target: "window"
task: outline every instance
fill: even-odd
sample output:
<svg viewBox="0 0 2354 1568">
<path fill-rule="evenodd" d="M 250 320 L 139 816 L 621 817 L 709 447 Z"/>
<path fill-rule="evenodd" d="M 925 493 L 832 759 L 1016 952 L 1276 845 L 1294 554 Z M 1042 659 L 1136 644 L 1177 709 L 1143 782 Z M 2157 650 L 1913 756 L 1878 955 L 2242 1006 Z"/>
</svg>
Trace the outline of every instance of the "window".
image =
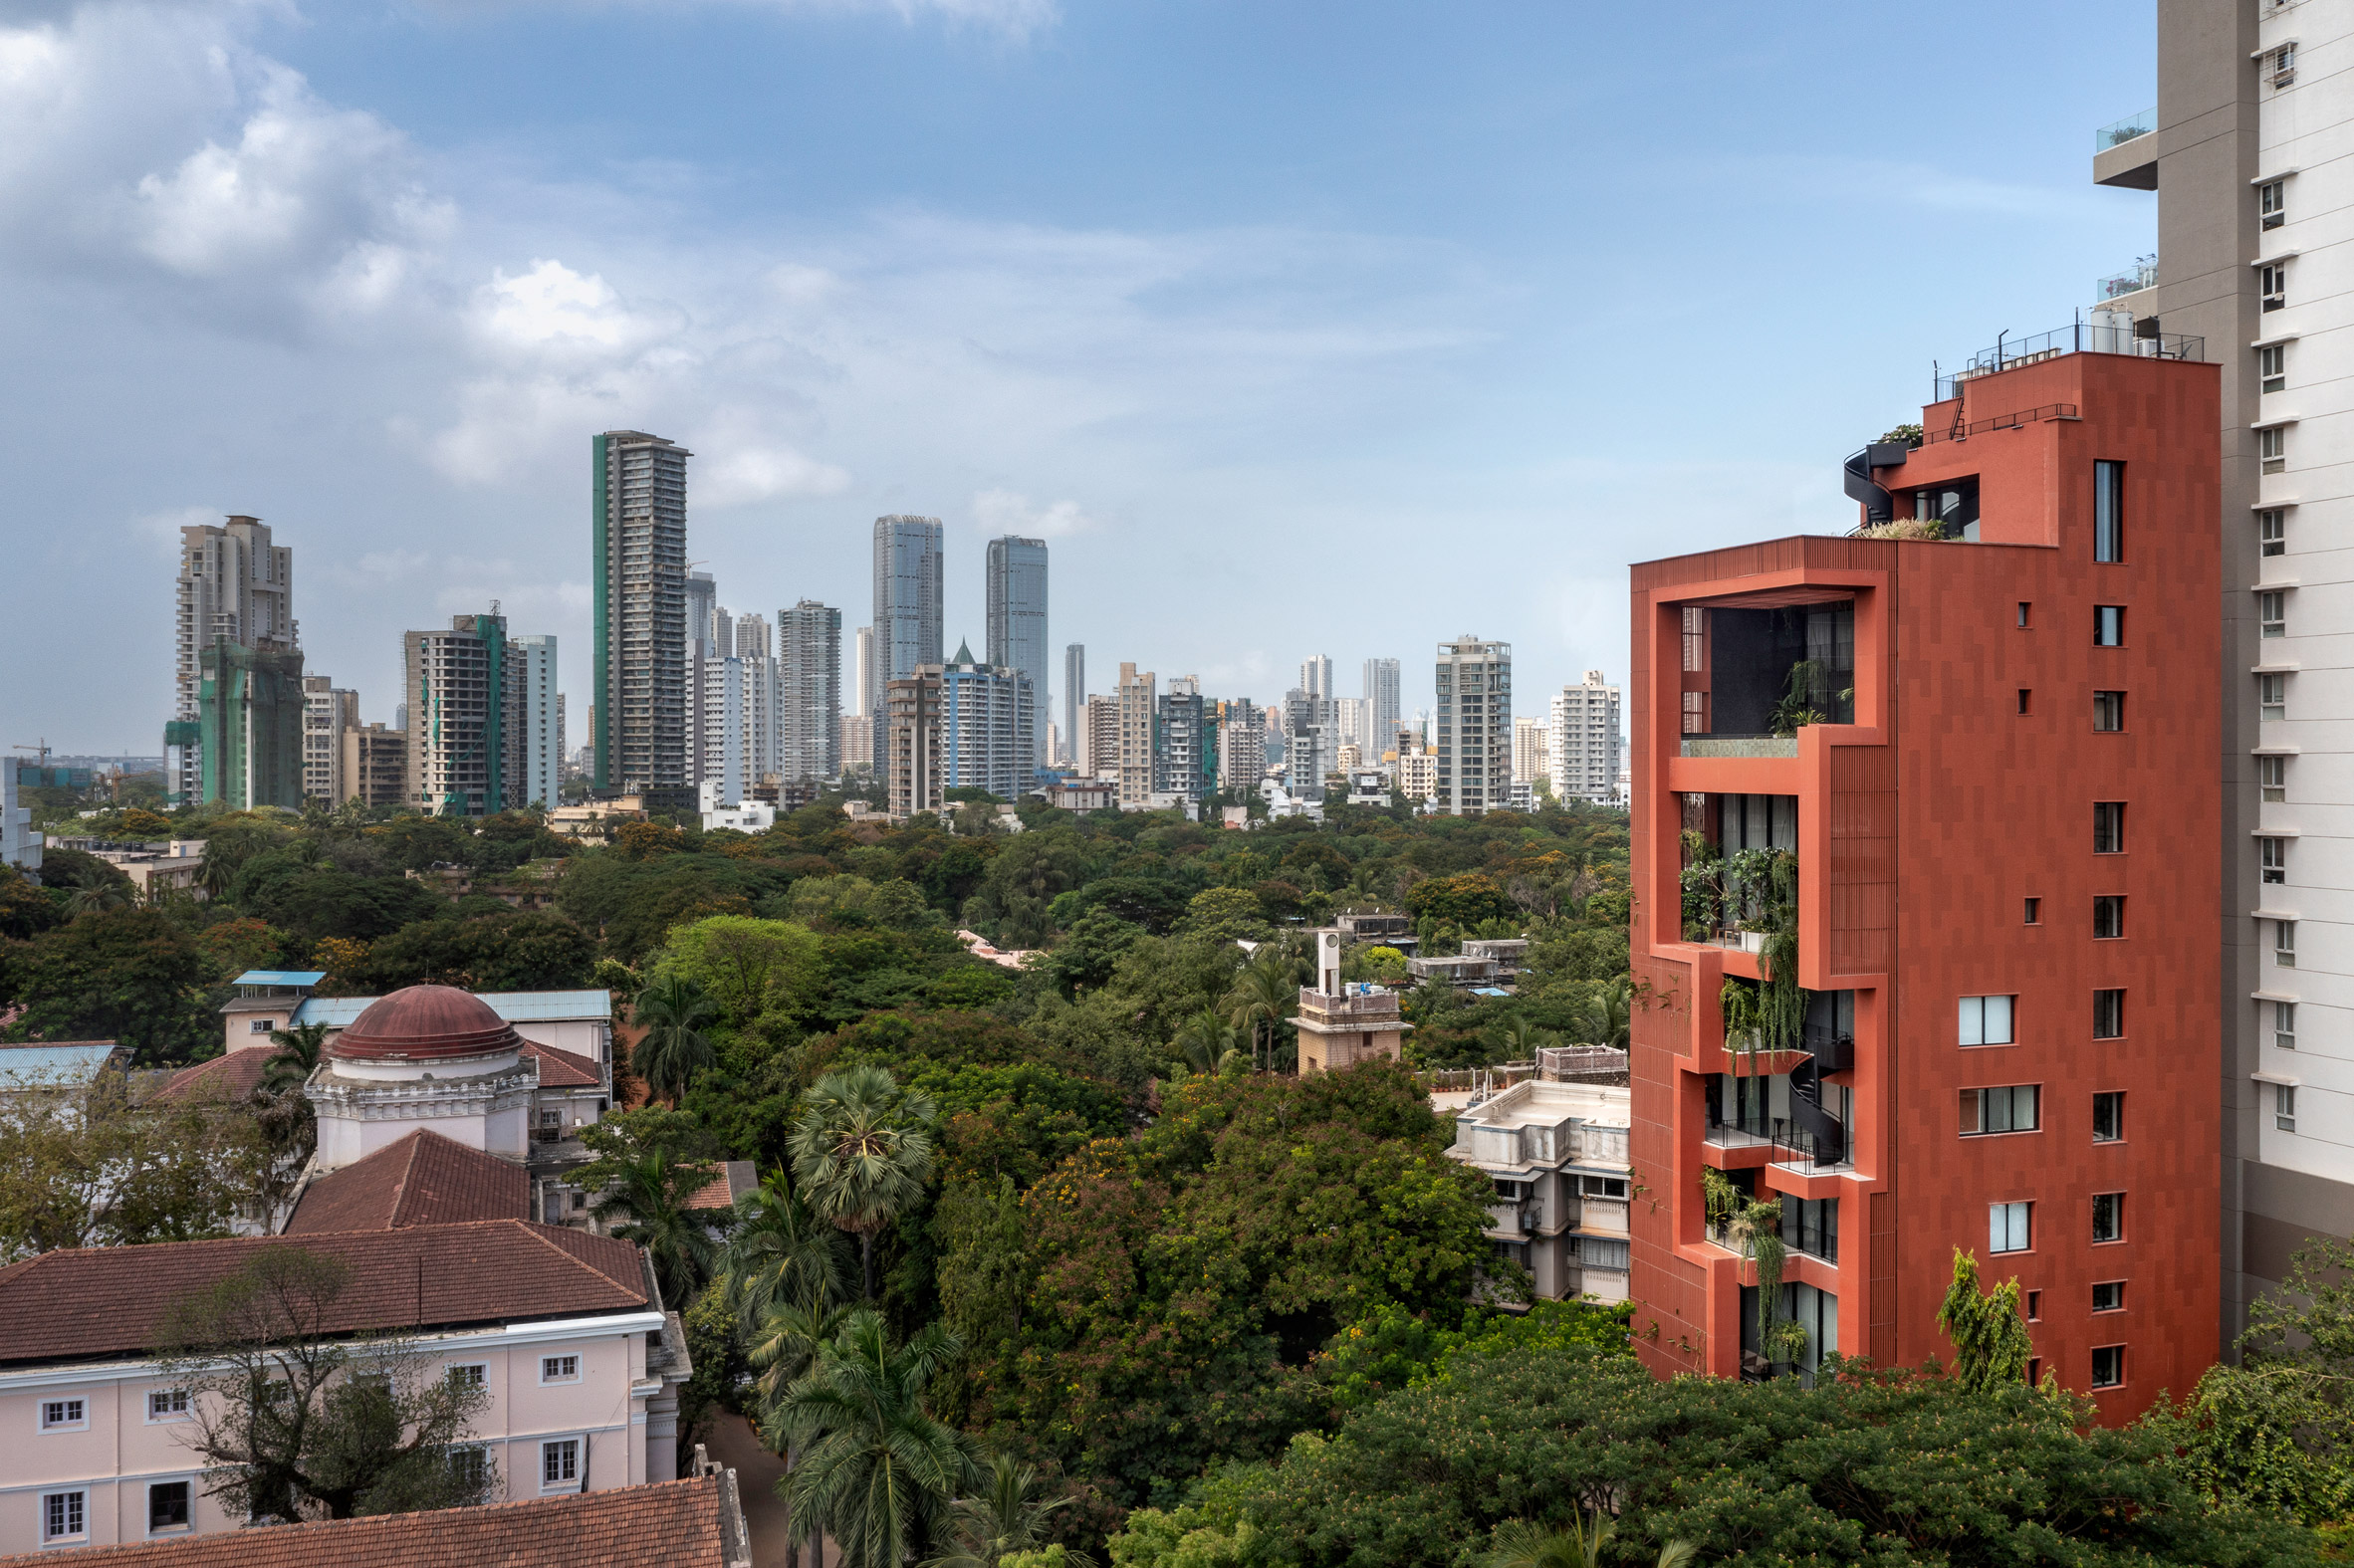
<svg viewBox="0 0 2354 1568">
<path fill-rule="evenodd" d="M 2123 1136 L 2123 1091 L 2101 1091 L 2093 1094 L 2092 1127 L 2092 1140 L 2096 1143 L 2121 1141 Z"/>
<path fill-rule="evenodd" d="M 2095 461 L 2095 518 L 2094 560 L 2105 562 L 2123 561 L 2123 529 L 2124 463 L 2112 461 Z"/>
<path fill-rule="evenodd" d="M 2285 88 L 2294 81 L 2297 45 L 2292 42 L 2282 44 L 2264 57 L 2265 65 L 2269 72 L 2271 85 L 2276 89 Z"/>
<path fill-rule="evenodd" d="M 2280 265 L 2265 265 L 2259 268 L 2259 292 L 2262 311 L 2275 311 L 2283 308 L 2285 304 L 2285 267 Z"/>
<path fill-rule="evenodd" d="M 578 1438 L 542 1442 L 542 1489 L 554 1489 L 577 1485 L 580 1479 L 580 1459 L 581 1442 Z"/>
<path fill-rule="evenodd" d="M 1623 1200 L 1628 1197 L 1628 1185 L 1626 1179 L 1585 1175 L 1578 1178 L 1579 1195 L 1588 1198 Z"/>
<path fill-rule="evenodd" d="M 2123 1010 L 2125 992 L 2120 989 L 2105 989 L 2094 992 L 2093 1038 L 2119 1038 L 2124 1036 Z"/>
<path fill-rule="evenodd" d="M 1694 691 L 1682 692 L 1682 733 L 1688 735 L 1709 734 L 1707 708 L 1707 693 Z"/>
<path fill-rule="evenodd" d="M 2267 638 L 2285 636 L 2285 592 L 2277 590 L 2258 591 L 2257 600 L 2260 635 Z"/>
<path fill-rule="evenodd" d="M 2285 383 L 2284 371 L 2285 345 L 2273 345 L 2257 349 L 2260 390 L 2264 393 L 2283 391 Z"/>
<path fill-rule="evenodd" d="M 2031 1202 L 2014 1202 L 1990 1205 L 1990 1251 L 1996 1253 L 2025 1251 L 2031 1247 Z"/>
<path fill-rule="evenodd" d="M 186 1530 L 191 1526 L 191 1483 L 185 1479 L 151 1483 L 148 1487 L 148 1512 L 147 1529 L 150 1534 Z"/>
<path fill-rule="evenodd" d="M 43 1401 L 41 1408 L 40 1426 L 43 1431 L 86 1429 L 88 1425 L 86 1401 L 77 1397 Z"/>
<path fill-rule="evenodd" d="M 2121 939 L 2124 935 L 2125 898 L 2119 895 L 2095 896 L 2093 903 L 2093 936 L 2097 939 Z"/>
<path fill-rule="evenodd" d="M 275 1020 L 268 1018 L 254 1018 L 249 1021 L 249 1032 L 253 1033 L 264 1034 L 271 1032 L 274 1026 Z"/>
<path fill-rule="evenodd" d="M 2283 472 L 2285 467 L 2285 445 L 2286 425 L 2273 425 L 2258 432 L 2260 472 L 2270 474 Z"/>
<path fill-rule="evenodd" d="M 2285 718 L 2285 697 L 2286 675 L 2281 673 L 2258 674 L 2259 716 L 2261 720 L 2280 720 Z"/>
<path fill-rule="evenodd" d="M 2016 711 L 2019 716 L 2027 716 L 2031 710 L 2031 689 L 2018 689 L 2016 695 Z"/>
<path fill-rule="evenodd" d="M 577 1382 L 580 1375 L 580 1359 L 577 1353 L 543 1357 L 541 1365 L 541 1383 Z"/>
<path fill-rule="evenodd" d="M 2296 922 L 2281 920 L 2274 922 L 2273 958 L 2276 967 L 2296 968 L 2295 948 Z"/>
<path fill-rule="evenodd" d="M 2025 1085 L 1961 1090 L 1961 1132 L 1965 1137 L 2038 1130 L 2039 1093 L 2036 1086 Z"/>
<path fill-rule="evenodd" d="M 2096 1389 L 2117 1387 L 2124 1383 L 2124 1346 L 2108 1346 L 2094 1348 L 2091 1354 L 2092 1367 L 2091 1386 Z"/>
<path fill-rule="evenodd" d="M 2030 1322 L 2040 1321 L 2040 1290 L 2029 1290 L 2024 1293 L 2024 1315 L 2026 1320 Z"/>
<path fill-rule="evenodd" d="M 2284 180 L 2275 179 L 2258 186 L 2259 212 L 2262 229 L 2270 229 L 2281 226 L 2285 220 Z M 2267 349 L 2260 352 L 2276 354 L 2278 349 Z M 2277 387 L 2267 386 L 2265 390 L 2277 390 Z M 2276 365 L 2278 360 L 2273 360 L 2271 365 Z"/>
<path fill-rule="evenodd" d="M 489 1479 L 489 1463 L 487 1450 L 478 1446 L 461 1446 L 448 1449 L 447 1457 L 451 1472 L 462 1484 L 479 1487 Z"/>
<path fill-rule="evenodd" d="M 2296 1004 L 2292 1002 L 2276 1001 L 2270 1004 L 2273 1014 L 2273 1042 L 2277 1048 L 2293 1050 L 2296 1046 L 2295 1013 Z"/>
<path fill-rule="evenodd" d="M 2125 692 L 2109 690 L 2096 690 L 2093 694 L 2093 729 L 2097 732 L 2115 732 L 2124 730 Z"/>
<path fill-rule="evenodd" d="M 2094 853 L 2099 854 L 2116 854 L 2124 852 L 2125 801 L 2094 802 Z"/>
<path fill-rule="evenodd" d="M 2285 778 L 2287 757 L 2276 756 L 2260 756 L 2255 760 L 2261 800 L 2267 802 L 2285 802 Z"/>
<path fill-rule="evenodd" d="M 2030 622 L 2030 601 L 2018 601 L 2016 608 L 2016 626 L 2020 629 L 2028 629 Z"/>
<path fill-rule="evenodd" d="M 2281 509 L 2267 509 L 2257 513 L 2260 555 L 2264 557 L 2279 557 L 2285 554 L 2285 511 Z"/>
<path fill-rule="evenodd" d="M 86 1533 L 87 1494 L 82 1489 L 43 1494 L 43 1541 L 50 1542 L 79 1538 Z"/>
<path fill-rule="evenodd" d="M 2124 612 L 2123 606 L 2107 605 L 2096 605 L 2095 610 L 2095 646 L 2120 647 L 2124 641 L 2122 633 Z"/>
<path fill-rule="evenodd" d="M 1793 1249 L 1834 1263 L 1838 1257 L 1838 1201 L 1834 1199 L 1806 1200 L 1784 1195 L 1781 1199 L 1781 1234 Z M 1591 1245 L 1590 1238 L 1582 1244 Z"/>
<path fill-rule="evenodd" d="M 146 1403 L 147 1421 L 152 1422 L 166 1422 L 186 1419 L 189 1413 L 189 1392 L 183 1389 L 149 1391 Z"/>
<path fill-rule="evenodd" d="M 2030 897 L 2023 900 L 2024 910 L 2024 924 L 2029 925 L 2039 924 L 2039 914 L 2040 898 Z"/>
<path fill-rule="evenodd" d="M 486 1384 L 487 1364 L 482 1363 L 450 1364 L 446 1370 L 447 1381 L 453 1386 L 463 1388 L 480 1388 Z"/>
<path fill-rule="evenodd" d="M 1702 672 L 1705 668 L 1706 610 L 1698 607 L 1685 607 L 1682 611 L 1682 669 L 1687 672 Z"/>
<path fill-rule="evenodd" d="M 2287 839 L 2280 837 L 2262 837 L 2257 840 L 2259 848 L 2260 881 L 2264 884 L 2285 884 Z"/>
<path fill-rule="evenodd" d="M 1960 1000 L 1958 1042 L 1963 1045 L 2003 1044 L 2013 1042 L 2013 997 L 2005 996 L 1965 997 Z"/>
<path fill-rule="evenodd" d="M 2276 1130 L 2294 1132 L 2296 1128 L 2296 1086 L 2287 1084 L 2274 1084 L 2274 1109 Z"/>
<path fill-rule="evenodd" d="M 2092 1311 L 2096 1313 L 2122 1311 L 2124 1306 L 2125 1285 L 2123 1281 L 2097 1282 L 2092 1287 Z"/>
<path fill-rule="evenodd" d="M 2124 1238 L 2123 1219 L 2125 1195 L 2121 1193 L 2095 1194 L 2092 1201 L 2092 1240 L 2097 1243 L 2115 1242 Z"/>
</svg>

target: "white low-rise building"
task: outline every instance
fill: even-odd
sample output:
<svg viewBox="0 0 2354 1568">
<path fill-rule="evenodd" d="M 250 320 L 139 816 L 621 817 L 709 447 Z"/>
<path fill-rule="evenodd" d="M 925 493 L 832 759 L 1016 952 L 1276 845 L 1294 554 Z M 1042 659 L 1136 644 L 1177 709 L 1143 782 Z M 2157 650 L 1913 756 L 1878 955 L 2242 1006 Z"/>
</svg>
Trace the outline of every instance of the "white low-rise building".
<svg viewBox="0 0 2354 1568">
<path fill-rule="evenodd" d="M 1541 1072 L 1497 1091 L 1443 1090 L 1433 1095 L 1434 1109 L 1454 1116 L 1458 1134 L 1449 1156 L 1480 1169 L 1496 1186 L 1488 1235 L 1501 1254 L 1529 1269 L 1537 1296 L 1551 1300 L 1582 1296 L 1613 1302 L 1628 1299 L 1630 1169 L 1628 1146 L 1631 1099 L 1625 1080 L 1625 1053 L 1598 1047 L 1550 1050 Z"/>
</svg>

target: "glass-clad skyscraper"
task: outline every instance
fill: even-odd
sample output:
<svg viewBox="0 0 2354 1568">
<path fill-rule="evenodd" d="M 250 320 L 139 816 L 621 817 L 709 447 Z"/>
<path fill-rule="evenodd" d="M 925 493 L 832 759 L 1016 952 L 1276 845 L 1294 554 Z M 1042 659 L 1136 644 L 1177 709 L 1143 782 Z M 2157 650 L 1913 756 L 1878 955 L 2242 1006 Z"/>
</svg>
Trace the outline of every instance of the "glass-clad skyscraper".
<svg viewBox="0 0 2354 1568">
<path fill-rule="evenodd" d="M 938 519 L 891 514 L 877 519 L 874 526 L 873 621 L 874 653 L 869 673 L 868 712 L 873 718 L 877 756 L 883 755 L 884 688 L 888 681 L 913 677 L 918 667 L 943 663 L 942 630 L 943 573 L 942 568 L 943 526 Z"/>
<path fill-rule="evenodd" d="M 993 665 L 1018 669 L 1028 680 L 1034 700 L 1043 709 L 1047 703 L 1049 644 L 1049 549 L 1044 541 L 1008 536 L 988 542 L 986 559 L 987 660 Z M 1037 764 L 1045 764 L 1045 724 L 1036 725 Z"/>
</svg>

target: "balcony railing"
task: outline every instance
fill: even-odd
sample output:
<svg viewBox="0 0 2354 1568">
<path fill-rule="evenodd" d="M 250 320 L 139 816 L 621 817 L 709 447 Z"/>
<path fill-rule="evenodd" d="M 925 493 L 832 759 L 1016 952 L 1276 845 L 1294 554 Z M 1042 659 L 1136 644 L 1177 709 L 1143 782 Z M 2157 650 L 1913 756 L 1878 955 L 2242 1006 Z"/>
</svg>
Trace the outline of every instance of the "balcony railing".
<svg viewBox="0 0 2354 1568">
<path fill-rule="evenodd" d="M 1327 1016 L 1347 1016 L 1396 1020 L 1400 1017 L 1399 998 L 1393 992 L 1378 992 L 1367 994 L 1329 994 L 1302 988 L 1299 994 L 1299 1007 L 1316 1010 Z"/>
<path fill-rule="evenodd" d="M 1688 758 L 1736 758 L 1740 759 L 1794 758 L 1799 754 L 1796 737 L 1713 735 L 1686 735 L 1681 738 L 1680 756 Z"/>
<path fill-rule="evenodd" d="M 2118 299 L 2156 286 L 2159 280 L 2158 258 L 2154 255 L 2139 259 L 2132 269 L 2096 279 L 2095 298 L 2104 302 Z"/>
<path fill-rule="evenodd" d="M 2153 107 L 2133 115 L 2099 128 L 2095 133 L 2097 153 L 2153 133 L 2157 127 L 2157 109 Z"/>
<path fill-rule="evenodd" d="M 2204 337 L 2181 335 L 2156 334 L 2142 336 L 2137 325 L 2133 330 L 2078 320 L 2069 327 L 2021 338 L 2000 337 L 1996 345 L 1975 352 L 1966 366 L 1954 373 L 1939 372 L 1934 378 L 1935 402 L 1953 399 L 1958 389 L 1978 377 L 2074 352 L 2114 352 L 2137 356 L 2192 360 L 2205 359 Z"/>
</svg>

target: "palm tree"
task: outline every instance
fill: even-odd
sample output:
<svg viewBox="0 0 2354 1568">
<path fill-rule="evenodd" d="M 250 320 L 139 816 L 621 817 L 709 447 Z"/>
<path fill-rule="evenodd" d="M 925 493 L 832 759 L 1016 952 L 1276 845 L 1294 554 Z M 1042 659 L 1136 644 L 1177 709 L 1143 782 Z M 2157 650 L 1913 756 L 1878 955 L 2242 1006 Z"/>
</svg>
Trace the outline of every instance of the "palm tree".
<svg viewBox="0 0 2354 1568">
<path fill-rule="evenodd" d="M 1486 1568 L 1602 1568 L 1602 1549 L 1614 1532 L 1614 1524 L 1597 1512 L 1592 1516 L 1590 1532 L 1582 1514 L 1564 1530 L 1549 1530 L 1529 1521 L 1513 1521 L 1496 1528 L 1493 1548 L 1485 1560 Z M 1697 1559 L 1697 1547 L 1689 1541 L 1673 1540 L 1661 1546 L 1654 1568 L 1688 1568 Z"/>
<path fill-rule="evenodd" d="M 892 1075 L 878 1066 L 862 1065 L 826 1074 L 803 1094 L 803 1111 L 789 1138 L 795 1182 L 818 1215 L 860 1240 L 862 1300 L 874 1300 L 873 1240 L 876 1233 L 922 1194 L 935 1157 L 930 1128 L 936 1113 L 931 1101 L 920 1093 L 902 1093 Z"/>
<path fill-rule="evenodd" d="M 589 1211 L 616 1237 L 646 1248 L 664 1300 L 682 1308 L 709 1275 L 717 1248 L 703 1221 L 688 1207 L 694 1195 L 713 1180 L 710 1166 L 678 1163 L 667 1149 L 655 1148 L 639 1156 L 614 1161 L 617 1178 Z"/>
<path fill-rule="evenodd" d="M 271 1032 L 270 1038 L 277 1048 L 264 1067 L 259 1087 L 265 1092 L 275 1094 L 304 1085 L 320 1063 L 329 1034 L 329 1026 L 323 1022 L 313 1022 Z"/>
<path fill-rule="evenodd" d="M 1274 1044 L 1284 1020 L 1296 1008 L 1297 986 L 1291 961 L 1272 944 L 1261 949 L 1237 976 L 1235 984 L 1225 1000 L 1227 1015 L 1236 1027 L 1250 1030 L 1255 1068 L 1262 1064 L 1262 1042 L 1265 1046 L 1265 1064 L 1272 1066 Z"/>
<path fill-rule="evenodd" d="M 1501 1029 L 1502 1040 L 1508 1051 L 1507 1060 L 1517 1062 L 1534 1062 L 1538 1048 L 1560 1044 L 1560 1037 L 1557 1032 L 1534 1025 L 1526 1016 L 1516 1013 L 1506 1019 Z"/>
<path fill-rule="evenodd" d="M 921 1568 L 992 1568 L 1009 1554 L 1041 1550 L 1047 1545 L 1046 1527 L 1052 1515 L 1075 1500 L 1069 1496 L 1035 1499 L 1037 1470 L 1002 1452 L 993 1456 L 977 1497 L 960 1497 L 950 1505 L 953 1544 L 923 1564 Z M 1073 1568 L 1093 1568 L 1092 1558 L 1065 1546 L 1063 1560 Z"/>
<path fill-rule="evenodd" d="M 895 1348 L 879 1313 L 861 1308 L 851 1313 L 834 1340 L 820 1347 L 815 1365 L 787 1389 L 772 1410 L 763 1433 L 774 1448 L 790 1443 L 802 1451 L 801 1460 L 779 1484 L 786 1501 L 832 1534 L 842 1551 L 842 1568 L 899 1568 L 941 1535 L 950 1517 L 950 1501 L 977 1478 L 973 1441 L 929 1415 L 920 1399 L 928 1379 L 962 1352 L 959 1340 L 935 1322 Z"/>
<path fill-rule="evenodd" d="M 1241 1055 L 1236 1046 L 1237 1030 L 1213 1009 L 1205 1008 L 1185 1022 L 1173 1044 L 1189 1070 L 1197 1073 L 1215 1074 Z"/>
<path fill-rule="evenodd" d="M 663 1095 L 675 1106 L 695 1074 L 713 1065 L 716 1052 L 701 1026 L 716 1019 L 720 1011 L 698 983 L 684 976 L 668 975 L 657 978 L 638 993 L 633 1006 L 633 1018 L 647 1029 L 632 1053 L 631 1066 L 652 1092 Z"/>
<path fill-rule="evenodd" d="M 771 1304 L 745 1337 L 747 1362 L 760 1374 L 752 1384 L 766 1439 L 781 1443 L 788 1474 L 799 1460 L 798 1440 L 774 1421 L 790 1389 L 814 1367 L 821 1349 L 840 1334 L 849 1309 L 820 1301 L 802 1303 L 781 1301 Z M 788 1499 L 787 1568 L 798 1568 L 800 1542 L 792 1521 L 793 1507 Z M 814 1560 L 823 1564 L 823 1520 L 815 1520 L 811 1535 Z"/>
<path fill-rule="evenodd" d="M 225 897 L 234 879 L 235 869 L 231 862 L 229 852 L 219 838 L 207 840 L 196 879 L 196 885 L 204 890 L 210 900 L 217 901 Z"/>
<path fill-rule="evenodd" d="M 727 1298 L 747 1330 L 760 1322 L 774 1305 L 808 1306 L 838 1302 L 842 1297 L 843 1232 L 822 1221 L 792 1189 L 782 1171 L 775 1171 L 739 1201 L 734 1226 L 725 1244 L 721 1262 Z"/>
<path fill-rule="evenodd" d="M 1627 980 L 1622 976 L 1586 1000 L 1578 1022 L 1586 1043 L 1624 1047 L 1628 1042 L 1631 1006 L 1631 989 Z"/>
<path fill-rule="evenodd" d="M 110 878 L 79 888 L 69 899 L 67 907 L 70 916 L 110 911 L 124 908 L 131 902 L 119 883 Z"/>
</svg>

